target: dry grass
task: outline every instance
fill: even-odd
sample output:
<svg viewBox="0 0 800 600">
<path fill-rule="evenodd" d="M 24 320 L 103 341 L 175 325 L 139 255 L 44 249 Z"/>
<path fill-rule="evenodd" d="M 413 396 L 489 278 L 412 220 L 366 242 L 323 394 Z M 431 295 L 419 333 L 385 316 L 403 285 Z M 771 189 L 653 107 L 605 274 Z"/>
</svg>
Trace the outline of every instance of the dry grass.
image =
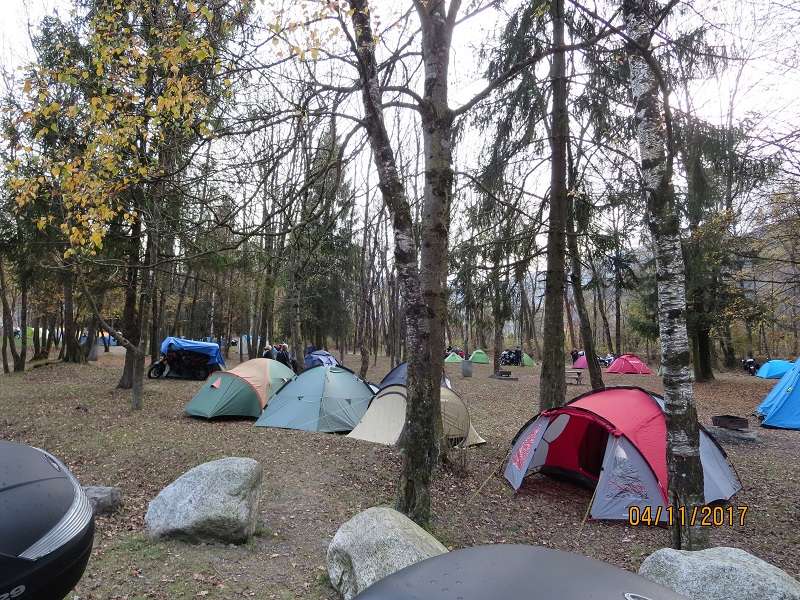
<svg viewBox="0 0 800 600">
<path fill-rule="evenodd" d="M 366 507 L 391 502 L 400 461 L 396 450 L 338 436 L 252 427 L 252 421 L 203 422 L 184 417 L 181 410 L 200 384 L 196 382 L 147 381 L 144 411 L 131 413 L 128 394 L 113 389 L 121 368 L 121 355 L 112 354 L 89 366 L 47 365 L 24 374 L 0 378 L 0 437 L 43 446 L 65 460 L 84 484 L 117 485 L 124 489 L 126 506 L 120 514 L 99 519 L 94 553 L 86 574 L 75 593 L 82 599 L 205 598 L 334 598 L 324 569 L 326 547 L 339 524 Z M 591 492 L 542 477 L 532 477 L 515 497 L 497 472 L 517 429 L 536 411 L 538 369 L 518 369 L 519 381 L 489 380 L 489 366 L 476 366 L 473 379 L 462 379 L 458 364 L 446 367 L 455 387 L 469 405 L 476 428 L 488 444 L 454 456 L 435 481 L 433 532 L 451 548 L 491 542 L 523 542 L 573 550 L 635 570 L 644 556 L 669 542 L 665 529 L 630 528 L 620 523 L 589 522 L 580 530 Z M 262 462 L 265 472 L 259 536 L 245 547 L 189 546 L 177 543 L 152 543 L 143 539 L 143 518 L 147 503 L 164 486 L 192 466 L 224 456 L 250 456 Z M 796 526 L 800 515 L 796 502 L 800 495 L 800 432 L 759 429 L 760 445 L 727 447 L 744 485 L 734 504 L 750 506 L 745 527 L 713 531 L 714 544 L 740 546 L 796 575 L 800 574 L 800 535 Z M 708 423 L 712 414 L 749 414 L 773 383 L 738 375 L 723 375 L 715 382 L 696 386 L 700 416 Z M 606 376 L 607 384 L 635 383 L 658 392 L 661 384 L 655 376 Z M 379 359 L 368 374 L 376 382 L 389 370 L 386 359 Z M 570 386 L 570 397 L 589 388 Z M 358 365 L 358 357 L 349 357 L 349 365 Z"/>
</svg>

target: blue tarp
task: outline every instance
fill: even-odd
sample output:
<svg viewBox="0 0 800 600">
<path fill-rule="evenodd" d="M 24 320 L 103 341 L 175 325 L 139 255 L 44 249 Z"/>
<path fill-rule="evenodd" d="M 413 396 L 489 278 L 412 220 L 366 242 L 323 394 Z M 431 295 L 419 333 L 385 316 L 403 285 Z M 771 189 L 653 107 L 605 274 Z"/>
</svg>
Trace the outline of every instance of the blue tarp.
<svg viewBox="0 0 800 600">
<path fill-rule="evenodd" d="M 166 354 L 170 343 L 174 345 L 175 349 L 194 352 L 209 356 L 208 364 L 213 365 L 217 364 L 224 367 L 225 364 L 218 344 L 185 339 L 174 337 L 166 337 L 162 343 L 160 350 L 162 354 Z"/>
<path fill-rule="evenodd" d="M 762 426 L 791 429 L 800 429 L 800 359 L 798 359 L 789 371 L 780 379 L 757 409 L 757 413 L 764 416 Z"/>
<path fill-rule="evenodd" d="M 339 364 L 332 355 L 326 351 L 322 350 L 316 350 L 306 354 L 304 361 L 304 368 L 307 369 L 318 366 L 335 366 Z"/>
<path fill-rule="evenodd" d="M 787 360 L 775 359 L 767 362 L 760 368 L 756 374 L 759 378 L 779 379 L 793 367 L 792 363 Z"/>
</svg>

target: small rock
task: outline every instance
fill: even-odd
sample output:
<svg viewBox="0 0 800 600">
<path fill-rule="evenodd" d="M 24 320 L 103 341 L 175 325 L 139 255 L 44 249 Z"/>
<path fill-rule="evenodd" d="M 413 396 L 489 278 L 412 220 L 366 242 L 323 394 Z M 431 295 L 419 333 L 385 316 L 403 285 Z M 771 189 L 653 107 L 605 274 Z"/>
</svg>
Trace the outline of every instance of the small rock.
<svg viewBox="0 0 800 600">
<path fill-rule="evenodd" d="M 333 587 L 337 589 L 345 600 L 350 600 L 373 583 L 401 569 L 425 559 L 445 553 L 447 549 L 429 533 L 401 513 L 387 507 L 374 507 L 361 512 L 340 526 L 329 546 L 327 554 L 327 562 L 329 577 Z"/>
<path fill-rule="evenodd" d="M 667 587 L 691 600 L 800 600 L 800 583 L 782 570 L 740 549 L 728 547 L 717 547 L 699 551 L 684 551 L 665 548 L 657 551 L 645 559 L 639 570 L 639 574 L 652 581 Z"/>
<path fill-rule="evenodd" d="M 724 443 L 738 444 L 745 443 L 757 443 L 759 440 L 758 435 L 755 431 L 745 430 L 738 430 L 730 429 L 714 426 L 710 426 L 705 428 L 718 441 Z"/>
<path fill-rule="evenodd" d="M 114 513 L 122 506 L 122 491 L 119 487 L 96 486 L 84 486 L 83 489 L 92 507 L 94 515 L 102 515 Z"/>
<path fill-rule="evenodd" d="M 255 533 L 263 470 L 259 462 L 249 458 L 230 457 L 198 465 L 188 471 L 165 488 L 149 504 L 145 519 L 146 532 L 152 538 L 174 538 L 193 543 L 244 543 Z"/>
</svg>

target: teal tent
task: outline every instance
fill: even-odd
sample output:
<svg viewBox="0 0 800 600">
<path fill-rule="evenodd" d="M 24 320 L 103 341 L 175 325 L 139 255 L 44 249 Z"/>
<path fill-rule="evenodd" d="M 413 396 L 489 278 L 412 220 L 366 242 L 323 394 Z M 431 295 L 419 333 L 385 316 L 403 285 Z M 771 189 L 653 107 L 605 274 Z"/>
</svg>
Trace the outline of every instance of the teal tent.
<svg viewBox="0 0 800 600">
<path fill-rule="evenodd" d="M 446 363 L 459 363 L 463 360 L 461 356 L 454 352 L 450 352 L 446 357 L 444 361 Z"/>
<path fill-rule="evenodd" d="M 522 362 L 523 366 L 534 366 L 534 361 L 531 356 L 526 353 L 523 353 L 522 358 Z"/>
<path fill-rule="evenodd" d="M 776 359 L 768 361 L 763 365 L 761 367 L 756 374 L 757 377 L 768 379 L 779 379 L 792 368 L 792 363 L 787 360 Z"/>
<path fill-rule="evenodd" d="M 294 373 L 286 366 L 275 360 L 263 358 L 257 358 L 242 363 L 229 371 L 218 372 L 209 376 L 205 383 L 184 409 L 187 415 L 209 419 L 220 417 L 259 417 L 272 394 L 294 377 Z"/>
<path fill-rule="evenodd" d="M 309 431 L 332 432 L 349 432 L 355 427 L 366 411 L 374 394 L 371 388 L 354 373 L 345 367 L 324 365 L 308 369 L 281 387 L 273 396 L 257 421 L 255 426 L 274 427 Z"/>
<path fill-rule="evenodd" d="M 800 359 L 798 359 L 773 388 L 756 410 L 757 414 L 763 416 L 762 426 L 771 427 L 789 429 L 800 429 Z"/>
<path fill-rule="evenodd" d="M 476 349 L 471 355 L 469 359 L 471 362 L 479 364 L 488 364 L 489 360 L 488 355 L 481 349 Z"/>
</svg>

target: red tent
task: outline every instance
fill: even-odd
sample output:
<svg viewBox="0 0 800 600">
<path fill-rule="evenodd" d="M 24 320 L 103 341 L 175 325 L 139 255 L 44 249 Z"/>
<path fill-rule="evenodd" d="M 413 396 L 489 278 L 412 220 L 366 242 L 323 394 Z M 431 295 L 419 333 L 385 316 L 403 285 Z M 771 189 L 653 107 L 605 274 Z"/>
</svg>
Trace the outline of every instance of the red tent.
<svg viewBox="0 0 800 600">
<path fill-rule="evenodd" d="M 634 354 L 623 354 L 612 363 L 607 370 L 607 373 L 628 374 L 635 374 L 648 375 L 653 373 L 646 364 Z"/>
<path fill-rule="evenodd" d="M 631 387 L 615 387 L 584 394 L 562 407 L 542 412 L 524 426 L 515 437 L 504 475 L 516 491 L 529 473 L 540 472 L 569 478 L 597 487 L 591 510 L 592 517 L 603 519 L 627 519 L 629 506 L 665 507 L 669 504 L 666 456 L 666 426 L 662 398 L 648 391 Z M 700 453 L 704 473 L 706 502 L 728 499 L 742 487 L 723 451 L 705 430 L 701 428 Z"/>
<path fill-rule="evenodd" d="M 577 358 L 577 359 L 573 364 L 573 368 L 578 369 L 588 369 L 588 363 L 585 354 Z"/>
</svg>

